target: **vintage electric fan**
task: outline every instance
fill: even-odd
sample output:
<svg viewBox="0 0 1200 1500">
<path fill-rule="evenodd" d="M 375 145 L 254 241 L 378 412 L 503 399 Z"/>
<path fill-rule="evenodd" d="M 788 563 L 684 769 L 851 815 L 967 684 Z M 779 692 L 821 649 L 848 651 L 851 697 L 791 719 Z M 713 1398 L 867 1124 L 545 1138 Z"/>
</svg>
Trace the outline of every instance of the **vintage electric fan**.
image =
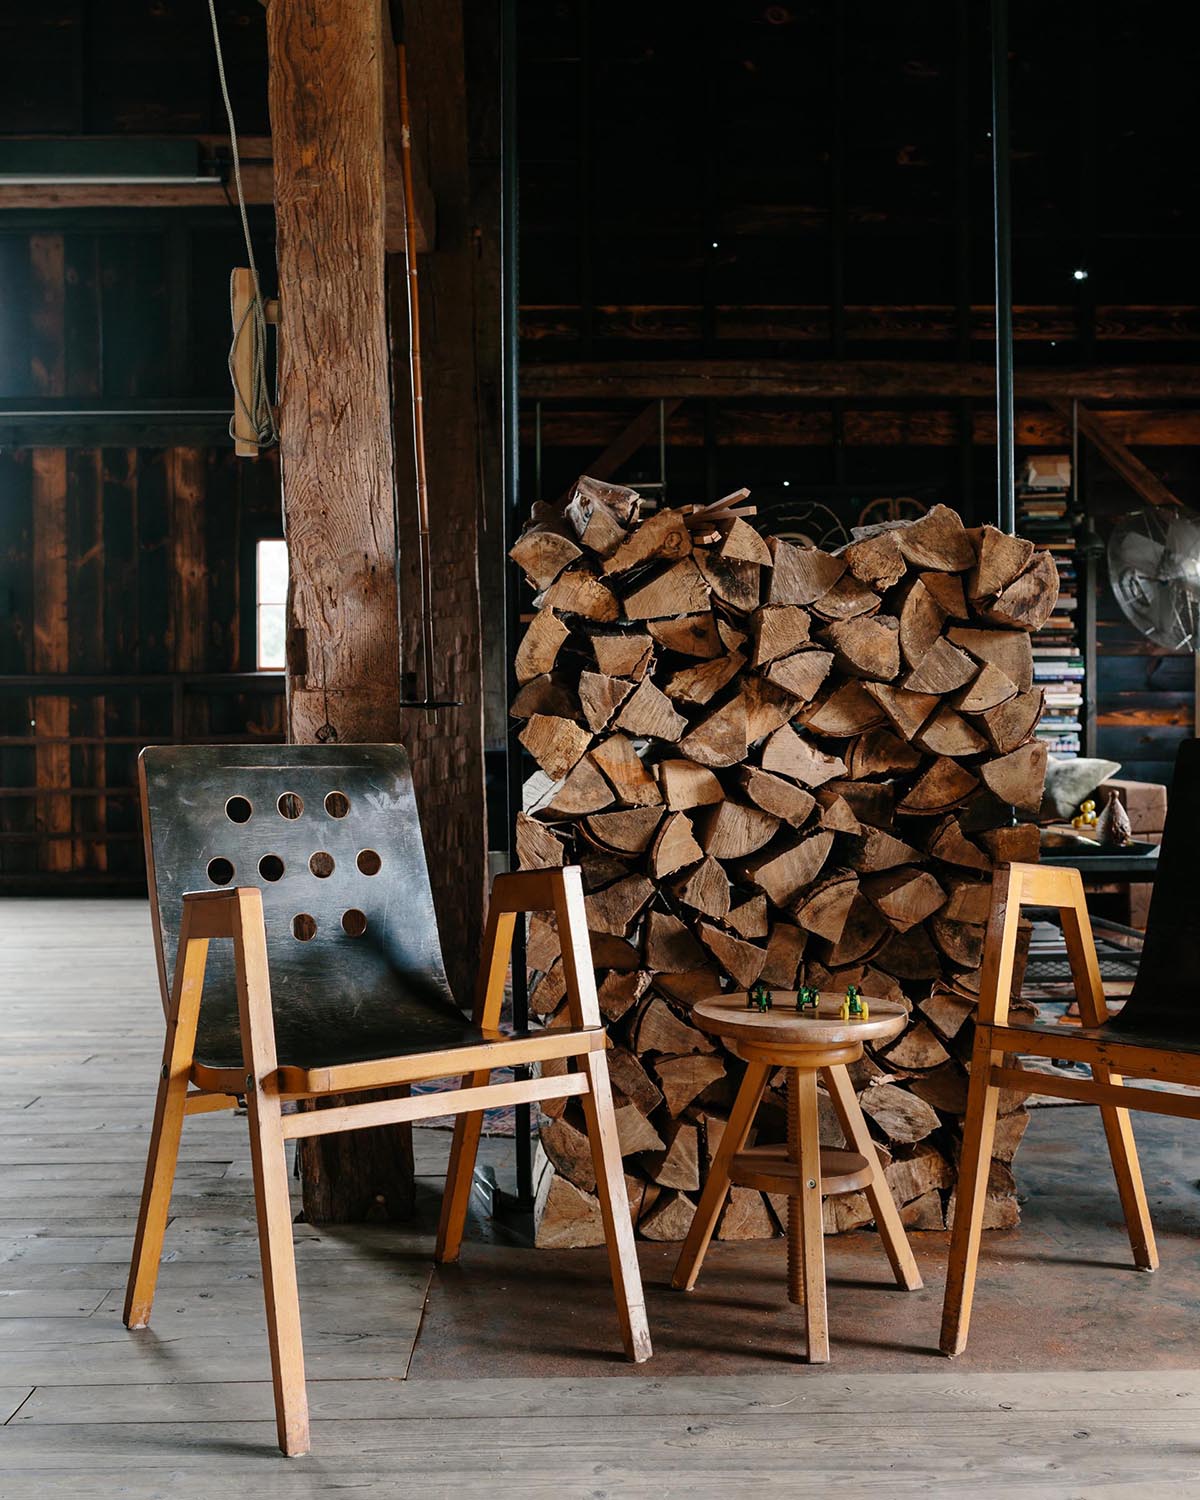
<svg viewBox="0 0 1200 1500">
<path fill-rule="evenodd" d="M 1111 588 L 1125 616 L 1146 638 L 1170 650 L 1194 652 L 1197 665 L 1197 679 L 1200 684 L 1200 516 L 1181 508 L 1147 506 L 1121 518 L 1112 529 L 1107 552 Z"/>
</svg>

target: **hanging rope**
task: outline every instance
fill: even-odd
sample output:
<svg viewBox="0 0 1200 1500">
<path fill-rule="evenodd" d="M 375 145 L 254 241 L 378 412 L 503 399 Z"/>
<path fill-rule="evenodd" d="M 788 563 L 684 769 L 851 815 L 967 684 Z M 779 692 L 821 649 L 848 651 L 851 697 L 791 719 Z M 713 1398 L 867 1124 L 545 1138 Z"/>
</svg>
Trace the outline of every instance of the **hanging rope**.
<svg viewBox="0 0 1200 1500">
<path fill-rule="evenodd" d="M 278 443 L 278 433 L 267 380 L 266 361 L 266 316 L 254 251 L 242 181 L 239 146 L 235 118 L 227 81 L 217 16 L 215 0 L 208 1 L 219 83 L 229 130 L 236 197 L 247 257 L 253 283 L 253 298 L 242 314 L 235 328 L 227 363 L 237 408 L 253 430 L 252 442 L 261 450 Z M 241 389 L 235 366 L 235 352 L 246 324 L 251 318 L 254 326 L 254 353 L 251 389 L 248 393 Z M 234 311 L 232 276 L 230 277 L 231 317 Z M 234 422 L 231 418 L 230 435 L 234 437 Z"/>
</svg>

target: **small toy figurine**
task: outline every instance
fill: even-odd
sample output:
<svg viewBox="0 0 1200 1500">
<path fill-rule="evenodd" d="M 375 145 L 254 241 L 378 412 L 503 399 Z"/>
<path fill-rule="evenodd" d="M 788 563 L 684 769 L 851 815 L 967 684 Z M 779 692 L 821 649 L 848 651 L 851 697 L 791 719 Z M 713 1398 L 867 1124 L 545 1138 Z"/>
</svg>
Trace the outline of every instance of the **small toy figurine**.
<svg viewBox="0 0 1200 1500">
<path fill-rule="evenodd" d="M 1079 829 L 1096 827 L 1097 821 L 1096 805 L 1093 799 L 1087 799 L 1080 804 L 1079 814 L 1072 819 L 1072 826 Z"/>
<path fill-rule="evenodd" d="M 760 981 L 749 990 L 747 998 L 747 1008 L 754 1009 L 764 1013 L 772 1009 L 772 993 L 768 987 Z"/>
<path fill-rule="evenodd" d="M 796 1010 L 816 1015 L 818 1011 L 819 1001 L 819 991 L 815 988 L 808 986 L 803 986 L 797 991 Z"/>
<path fill-rule="evenodd" d="M 847 986 L 846 995 L 841 1008 L 840 1015 L 843 1020 L 865 1020 L 869 1018 L 869 1008 L 867 1002 L 863 999 L 860 988 L 852 984 Z"/>
</svg>

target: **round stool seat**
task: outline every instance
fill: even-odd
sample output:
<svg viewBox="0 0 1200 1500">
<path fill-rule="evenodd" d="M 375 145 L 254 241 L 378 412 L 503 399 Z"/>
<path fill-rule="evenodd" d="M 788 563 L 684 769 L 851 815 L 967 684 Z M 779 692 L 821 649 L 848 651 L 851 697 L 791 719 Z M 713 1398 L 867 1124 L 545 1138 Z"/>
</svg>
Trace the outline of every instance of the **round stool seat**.
<svg viewBox="0 0 1200 1500">
<path fill-rule="evenodd" d="M 790 1053 L 808 1047 L 819 1051 L 868 1041 L 881 1041 L 898 1035 L 907 1022 L 908 1013 L 898 1001 L 865 997 L 869 1012 L 868 1020 L 842 1019 L 840 1013 L 845 995 L 832 991 L 820 991 L 817 1014 L 796 1011 L 796 991 L 772 991 L 773 1008 L 764 1012 L 747 1007 L 747 993 L 736 991 L 712 996 L 694 1004 L 690 1019 L 703 1030 L 734 1041 L 742 1040 L 764 1049 L 776 1044 Z"/>
<path fill-rule="evenodd" d="M 786 1142 L 744 1149 L 735 1155 L 730 1168 L 730 1179 L 735 1185 L 793 1197 L 799 1196 L 803 1187 L 799 1166 L 791 1156 Z M 866 1157 L 854 1151 L 822 1146 L 820 1150 L 820 1192 L 828 1196 L 846 1194 L 867 1187 L 873 1179 L 873 1167 Z"/>
</svg>

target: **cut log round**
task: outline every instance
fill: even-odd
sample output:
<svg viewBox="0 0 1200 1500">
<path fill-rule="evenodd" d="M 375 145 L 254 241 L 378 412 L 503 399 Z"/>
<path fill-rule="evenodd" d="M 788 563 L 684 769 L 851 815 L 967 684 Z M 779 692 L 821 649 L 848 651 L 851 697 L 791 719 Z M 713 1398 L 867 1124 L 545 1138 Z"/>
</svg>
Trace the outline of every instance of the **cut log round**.
<svg viewBox="0 0 1200 1500">
<path fill-rule="evenodd" d="M 591 634 L 591 644 L 600 672 L 608 675 L 636 679 L 643 677 L 650 668 L 653 661 L 653 641 L 648 634 L 640 632 L 621 634 Z"/>
<path fill-rule="evenodd" d="M 676 811 L 719 802 L 725 794 L 720 782 L 711 770 L 694 762 L 681 759 L 668 759 L 660 762 L 656 768 L 664 800 L 669 809 Z"/>
<path fill-rule="evenodd" d="M 519 736 L 520 741 L 530 753 L 544 772 L 554 780 L 564 779 L 587 750 L 592 741 L 592 734 L 571 719 L 535 714 L 526 723 Z"/>
<path fill-rule="evenodd" d="M 766 600 L 770 604 L 808 606 L 818 600 L 834 586 L 846 571 L 847 564 L 844 558 L 834 557 L 815 548 L 797 546 L 772 536 L 766 540 L 774 561 Z"/>
<path fill-rule="evenodd" d="M 960 572 L 973 567 L 976 561 L 975 549 L 958 513 L 939 503 L 922 517 L 908 525 L 897 529 L 897 538 L 902 552 L 908 562 L 915 567 L 939 571 Z"/>
<path fill-rule="evenodd" d="M 927 752 L 936 756 L 962 757 L 985 752 L 988 748 L 987 740 L 975 727 L 951 707 L 943 705 L 916 737 L 916 743 Z"/>
<path fill-rule="evenodd" d="M 768 843 L 780 826 L 780 819 L 756 807 L 727 798 L 720 803 L 698 814 L 696 824 L 698 841 L 705 853 L 718 860 L 740 859 L 754 853 Z"/>
<path fill-rule="evenodd" d="M 793 782 L 750 765 L 744 765 L 738 769 L 738 779 L 749 798 L 762 810 L 797 828 L 806 822 L 816 804 L 813 795 Z"/>
<path fill-rule="evenodd" d="M 605 674 L 583 671 L 580 676 L 579 687 L 579 702 L 586 722 L 594 733 L 599 733 L 607 727 L 613 715 L 634 690 L 633 682 Z"/>
<path fill-rule="evenodd" d="M 957 695 L 954 701 L 956 708 L 965 713 L 983 714 L 1010 700 L 1018 694 L 1017 685 L 1007 674 L 991 663 L 986 663 L 980 670 L 974 680 Z"/>
<path fill-rule="evenodd" d="M 769 772 L 791 778 L 811 788 L 819 787 L 827 781 L 846 773 L 847 767 L 839 757 L 827 754 L 800 737 L 790 726 L 784 725 L 769 738 L 762 752 L 762 768 Z"/>
<path fill-rule="evenodd" d="M 604 562 L 604 575 L 620 574 L 640 565 L 657 560 L 677 561 L 692 552 L 692 537 L 683 514 L 680 510 L 663 509 L 648 517 L 628 536 Z"/>
<path fill-rule="evenodd" d="M 878 681 L 892 681 L 900 670 L 899 623 L 894 617 L 882 614 L 834 622 L 822 632 L 834 648 L 835 664 L 845 673 L 854 678 Z"/>
<path fill-rule="evenodd" d="M 728 876 L 721 865 L 709 855 L 685 876 L 672 884 L 672 890 L 677 900 L 683 904 L 714 918 L 724 918 L 730 907 L 730 884 Z"/>
<path fill-rule="evenodd" d="M 930 815 L 949 811 L 961 803 L 978 785 L 978 779 L 963 766 L 947 757 L 939 756 L 909 789 L 897 807 L 897 812 L 918 815 Z"/>
<path fill-rule="evenodd" d="M 712 614 L 706 611 L 700 614 L 686 615 L 673 619 L 654 620 L 649 622 L 647 628 L 654 640 L 663 648 L 688 656 L 709 659 L 722 655 L 726 649 Z"/>
<path fill-rule="evenodd" d="M 650 620 L 689 614 L 708 609 L 708 588 L 693 558 L 686 558 L 668 568 L 657 576 L 626 595 L 623 600 L 624 613 L 630 620 Z"/>
<path fill-rule="evenodd" d="M 570 569 L 562 573 L 540 598 L 540 606 L 552 608 L 560 613 L 573 614 L 584 618 L 601 622 L 612 622 L 620 617 L 619 604 L 611 589 L 601 582 L 595 574 L 585 569 Z"/>
<path fill-rule="evenodd" d="M 614 733 L 593 747 L 590 755 L 612 786 L 619 800 L 628 806 L 646 806 L 658 804 L 662 799 L 656 782 L 639 757 L 630 740 L 620 733 Z"/>
<path fill-rule="evenodd" d="M 1040 629 L 1053 612 L 1058 599 L 1059 579 L 1057 566 L 1052 553 L 1039 551 L 1021 574 L 1001 592 L 986 613 L 993 622 L 1031 632 Z"/>
<path fill-rule="evenodd" d="M 645 677 L 630 697 L 625 700 L 614 722 L 616 729 L 639 738 L 652 738 L 673 744 L 687 728 L 687 720 L 675 710 L 670 700 L 649 677 Z"/>
<path fill-rule="evenodd" d="M 764 606 L 755 611 L 751 619 L 754 648 L 750 659 L 753 666 L 760 667 L 779 658 L 789 655 L 810 643 L 810 617 L 807 611 L 795 606 Z"/>
<path fill-rule="evenodd" d="M 705 853 L 695 839 L 691 822 L 684 812 L 668 813 L 654 839 L 648 862 L 648 868 L 653 878 L 660 880 L 702 859 Z"/>
<path fill-rule="evenodd" d="M 875 685 L 849 682 L 836 688 L 819 702 L 806 709 L 799 717 L 804 726 L 814 733 L 829 737 L 850 738 L 886 721 L 886 715 L 874 697 L 868 693 L 867 687 Z"/>
<path fill-rule="evenodd" d="M 677 703 L 687 706 L 701 706 L 707 703 L 740 672 L 745 663 L 745 657 L 739 652 L 731 652 L 679 670 L 666 681 L 665 690 L 667 697 Z"/>
<path fill-rule="evenodd" d="M 819 650 L 804 650 L 772 662 L 767 669 L 767 677 L 769 681 L 801 703 L 811 702 L 828 676 L 834 661 L 833 653 Z"/>
<path fill-rule="evenodd" d="M 976 663 L 964 652 L 956 648 L 944 637 L 939 637 L 926 653 L 920 663 L 907 676 L 901 685 L 909 691 L 945 696 L 956 691 L 974 678 L 978 669 Z"/>
<path fill-rule="evenodd" d="M 777 908 L 787 910 L 792 906 L 802 890 L 812 883 L 826 862 L 832 849 L 834 834 L 820 831 L 782 851 L 761 855 L 746 864 L 746 877 L 751 885 L 764 892 Z"/>
<path fill-rule="evenodd" d="M 540 675 L 549 673 L 553 670 L 560 648 L 570 634 L 568 627 L 558 618 L 552 609 L 542 609 L 534 616 L 517 650 L 514 667 L 518 683 L 524 685 Z"/>
<path fill-rule="evenodd" d="M 1032 741 L 1007 755 L 981 764 L 980 773 L 986 786 L 1001 803 L 1007 803 L 1023 811 L 1034 813 L 1039 811 L 1042 799 L 1048 758 L 1046 745 L 1040 741 Z"/>
</svg>

